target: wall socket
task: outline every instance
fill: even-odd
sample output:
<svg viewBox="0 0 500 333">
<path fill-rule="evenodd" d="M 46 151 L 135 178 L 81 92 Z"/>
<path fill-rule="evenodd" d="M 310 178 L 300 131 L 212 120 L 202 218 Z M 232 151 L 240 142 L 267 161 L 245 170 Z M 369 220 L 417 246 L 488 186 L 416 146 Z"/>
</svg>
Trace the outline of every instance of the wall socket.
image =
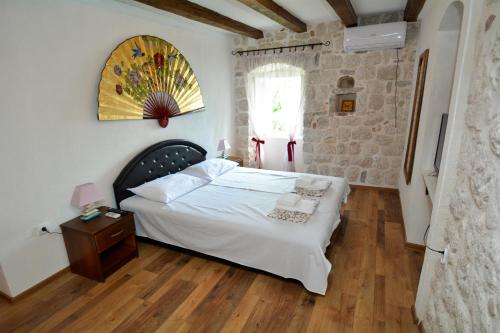
<svg viewBox="0 0 500 333">
<path fill-rule="evenodd" d="M 442 256 L 441 261 L 442 264 L 446 264 L 448 263 L 449 249 L 449 245 L 447 245 L 444 250 L 444 252 Z"/>
<path fill-rule="evenodd" d="M 45 234 L 46 233 L 42 231 L 42 228 L 45 227 L 49 230 L 50 230 L 49 224 L 47 223 L 42 223 L 33 228 L 32 232 L 32 236 L 41 236 Z"/>
</svg>

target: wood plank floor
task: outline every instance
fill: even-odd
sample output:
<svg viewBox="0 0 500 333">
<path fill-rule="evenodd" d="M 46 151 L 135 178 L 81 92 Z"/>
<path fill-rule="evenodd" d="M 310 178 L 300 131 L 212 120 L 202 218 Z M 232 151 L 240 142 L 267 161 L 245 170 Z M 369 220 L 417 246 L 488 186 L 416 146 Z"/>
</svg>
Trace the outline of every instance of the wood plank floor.
<svg viewBox="0 0 500 333">
<path fill-rule="evenodd" d="M 140 257 L 132 261 L 114 274 L 104 283 L 98 283 L 68 272 L 14 305 L 0 299 L 0 332 L 236 332 L 273 331 L 306 332 L 418 332 L 411 315 L 422 262 L 422 254 L 405 248 L 400 204 L 396 193 L 367 189 L 353 189 L 348 203 L 343 209 L 344 223 L 333 245 L 328 248 L 327 255 L 334 267 L 329 277 L 329 286 L 325 297 L 307 292 L 300 283 L 224 262 L 147 243 L 140 243 Z"/>
</svg>

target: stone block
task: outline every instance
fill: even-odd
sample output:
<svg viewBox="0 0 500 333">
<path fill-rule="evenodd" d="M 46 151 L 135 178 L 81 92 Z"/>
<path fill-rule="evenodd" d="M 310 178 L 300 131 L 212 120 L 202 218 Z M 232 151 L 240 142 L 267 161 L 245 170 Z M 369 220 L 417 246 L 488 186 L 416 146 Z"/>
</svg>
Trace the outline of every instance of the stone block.
<svg viewBox="0 0 500 333">
<path fill-rule="evenodd" d="M 245 88 L 241 87 L 237 87 L 239 88 L 235 88 L 235 99 L 239 100 L 241 99 L 245 99 L 246 97 L 246 93 Z"/>
<path fill-rule="evenodd" d="M 339 137 L 340 141 L 349 141 L 351 137 L 351 132 L 352 132 L 351 128 L 347 127 L 343 127 L 339 128 Z"/>
<path fill-rule="evenodd" d="M 237 104 L 237 108 L 238 112 L 247 112 L 248 110 L 248 103 L 246 99 L 242 100 L 240 100 Z"/>
<path fill-rule="evenodd" d="M 369 109 L 374 110 L 380 110 L 384 105 L 384 95 L 374 94 L 369 96 L 369 103 L 368 105 Z"/>
<path fill-rule="evenodd" d="M 385 146 L 391 144 L 394 140 L 393 136 L 392 136 L 380 134 L 375 136 L 375 142 L 379 144 L 380 145 Z"/>
<path fill-rule="evenodd" d="M 304 143 L 303 146 L 303 152 L 306 153 L 306 152 L 309 153 L 313 153 L 314 151 L 314 145 L 311 143 Z"/>
<path fill-rule="evenodd" d="M 403 150 L 401 146 L 397 144 L 393 143 L 391 144 L 390 144 L 381 148 L 382 155 L 387 156 L 399 156 L 402 154 Z"/>
<path fill-rule="evenodd" d="M 361 144 L 358 142 L 350 142 L 349 147 L 349 154 L 352 155 L 357 155 L 361 153 Z"/>
<path fill-rule="evenodd" d="M 330 167 L 328 165 L 324 164 L 320 165 L 319 164 L 318 171 L 321 176 L 322 175 L 330 175 Z"/>
<path fill-rule="evenodd" d="M 392 64 L 388 64 L 390 65 L 382 65 L 378 66 L 377 71 L 377 78 L 381 80 L 395 80 L 396 76 L 396 65 Z"/>
<path fill-rule="evenodd" d="M 332 167 L 331 170 L 331 175 L 337 177 L 344 177 L 344 170 L 346 170 L 342 167 Z"/>
<path fill-rule="evenodd" d="M 344 57 L 343 68 L 349 69 L 358 68 L 361 62 L 361 55 L 357 54 L 348 54 Z"/>
<path fill-rule="evenodd" d="M 361 173 L 361 169 L 359 167 L 353 166 L 351 166 L 346 169 L 345 175 L 350 182 L 357 182 L 359 178 Z"/>
<path fill-rule="evenodd" d="M 384 184 L 384 175 L 383 171 L 376 169 L 369 169 L 367 173 L 367 177 L 366 179 L 367 183 L 372 184 Z"/>
<path fill-rule="evenodd" d="M 370 80 L 368 83 L 368 93 L 371 94 L 383 94 L 384 92 L 384 83 L 379 80 Z"/>
<path fill-rule="evenodd" d="M 342 67 L 342 64 L 343 60 L 342 56 L 333 54 L 328 54 L 330 55 L 324 55 L 321 59 L 321 63 L 323 68 L 328 69 L 337 69 Z"/>
<path fill-rule="evenodd" d="M 366 141 L 371 139 L 372 137 L 372 133 L 369 127 L 357 127 L 352 130 L 352 139 L 355 140 Z"/>
<path fill-rule="evenodd" d="M 370 156 L 358 156 L 354 158 L 353 157 L 352 164 L 355 165 L 365 168 L 371 168 L 373 164 L 373 158 Z"/>
</svg>

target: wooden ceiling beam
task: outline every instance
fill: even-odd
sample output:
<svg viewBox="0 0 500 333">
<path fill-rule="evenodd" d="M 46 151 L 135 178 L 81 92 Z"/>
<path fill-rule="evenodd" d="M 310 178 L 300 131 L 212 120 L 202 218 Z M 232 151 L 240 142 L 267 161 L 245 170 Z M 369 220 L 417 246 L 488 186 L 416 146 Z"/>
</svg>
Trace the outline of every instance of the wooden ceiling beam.
<svg viewBox="0 0 500 333">
<path fill-rule="evenodd" d="M 343 22 L 346 27 L 352 27 L 357 26 L 357 16 L 350 1 L 351 0 L 326 0 L 335 11 L 337 15 Z"/>
<path fill-rule="evenodd" d="M 404 14 L 404 20 L 408 22 L 416 22 L 418 18 L 418 16 L 423 7 L 425 3 L 425 0 L 408 0 L 407 3 Z"/>
<path fill-rule="evenodd" d="M 272 20 L 289 29 L 295 32 L 300 33 L 307 31 L 307 26 L 305 23 L 272 0 L 238 0 L 242 3 L 248 6 L 258 12 L 266 16 Z"/>
<path fill-rule="evenodd" d="M 253 38 L 258 39 L 263 37 L 263 33 L 262 31 L 230 18 L 204 7 L 186 0 L 136 0 L 136 1 L 156 8 L 162 10 L 170 12 L 183 17 L 203 23 Z"/>
</svg>

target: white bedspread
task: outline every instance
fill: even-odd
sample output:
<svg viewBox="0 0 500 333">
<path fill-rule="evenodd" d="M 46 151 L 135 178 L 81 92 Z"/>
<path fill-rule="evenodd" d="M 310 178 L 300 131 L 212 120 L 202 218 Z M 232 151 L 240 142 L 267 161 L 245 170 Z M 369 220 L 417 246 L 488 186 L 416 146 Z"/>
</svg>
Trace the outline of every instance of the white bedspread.
<svg viewBox="0 0 500 333">
<path fill-rule="evenodd" d="M 332 181 L 332 185 L 321 199 L 318 207 L 306 224 L 296 224 L 278 221 L 265 216 L 274 208 L 280 192 L 293 187 L 295 180 L 300 174 L 243 168 L 237 168 L 212 182 L 185 195 L 168 204 L 151 201 L 137 196 L 130 197 L 121 202 L 121 208 L 135 212 L 137 235 L 200 252 L 247 266 L 270 272 L 283 277 L 298 279 L 311 292 L 325 294 L 331 265 L 324 253 L 334 230 L 340 222 L 339 210 L 342 202 L 346 200 L 349 190 L 348 182 L 342 178 L 318 176 Z"/>
</svg>

